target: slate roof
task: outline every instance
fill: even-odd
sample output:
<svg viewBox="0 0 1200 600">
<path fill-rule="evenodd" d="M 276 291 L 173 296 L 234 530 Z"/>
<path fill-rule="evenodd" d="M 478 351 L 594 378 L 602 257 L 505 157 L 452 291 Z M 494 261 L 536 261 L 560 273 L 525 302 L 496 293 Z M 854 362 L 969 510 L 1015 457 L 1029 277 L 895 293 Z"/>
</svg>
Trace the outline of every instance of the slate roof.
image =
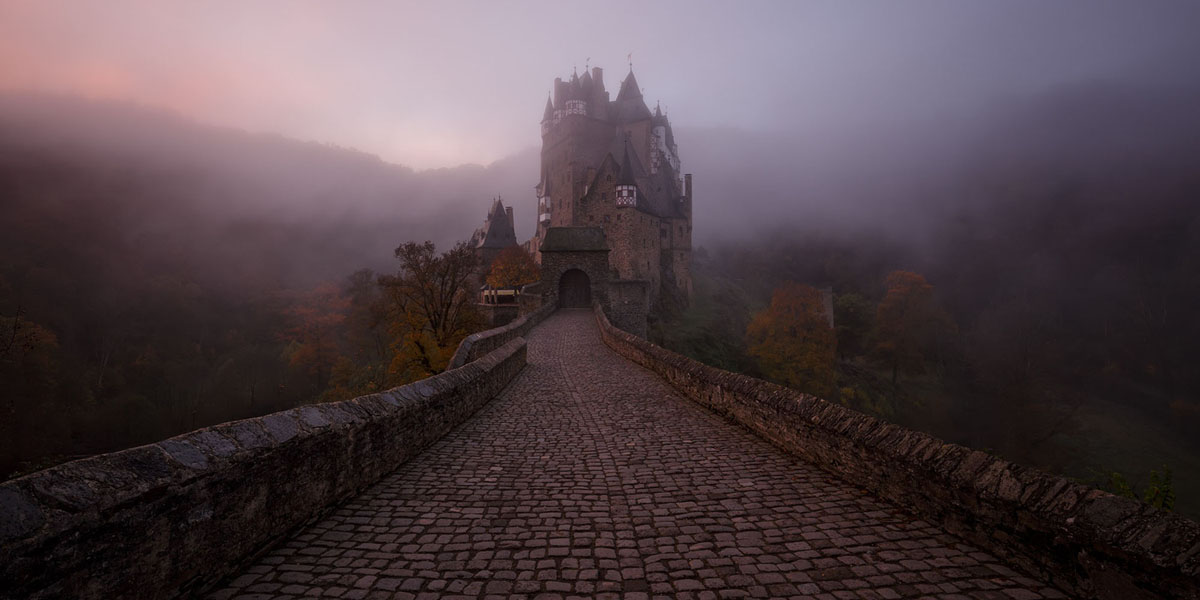
<svg viewBox="0 0 1200 600">
<path fill-rule="evenodd" d="M 494 202 L 483 227 L 476 231 L 473 237 L 477 248 L 492 248 L 503 249 L 517 244 L 514 228 L 500 199 L 498 197 Z"/>
</svg>

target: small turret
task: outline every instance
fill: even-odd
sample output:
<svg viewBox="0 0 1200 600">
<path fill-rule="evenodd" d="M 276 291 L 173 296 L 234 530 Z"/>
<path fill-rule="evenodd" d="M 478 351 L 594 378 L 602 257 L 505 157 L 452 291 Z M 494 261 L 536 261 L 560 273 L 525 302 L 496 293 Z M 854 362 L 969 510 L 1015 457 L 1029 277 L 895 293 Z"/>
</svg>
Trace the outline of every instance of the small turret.
<svg viewBox="0 0 1200 600">
<path fill-rule="evenodd" d="M 573 73 L 571 80 L 567 85 L 567 94 L 564 109 L 564 116 L 577 115 L 587 115 L 587 97 L 582 83 L 577 73 Z"/>
<path fill-rule="evenodd" d="M 554 118 L 554 107 L 549 94 L 548 95 L 547 100 L 542 121 L 541 122 L 541 127 L 542 135 L 546 135 L 553 124 Z"/>
</svg>

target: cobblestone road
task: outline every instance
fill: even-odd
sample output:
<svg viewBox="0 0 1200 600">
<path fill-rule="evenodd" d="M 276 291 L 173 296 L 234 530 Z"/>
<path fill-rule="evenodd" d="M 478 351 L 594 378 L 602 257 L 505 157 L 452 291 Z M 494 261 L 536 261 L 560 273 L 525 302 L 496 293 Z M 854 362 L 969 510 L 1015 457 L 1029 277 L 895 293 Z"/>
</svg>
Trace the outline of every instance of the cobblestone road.
<svg viewBox="0 0 1200 600">
<path fill-rule="evenodd" d="M 681 397 L 655 375 L 617 356 L 601 343 L 590 310 L 558 312 L 530 334 L 528 367 L 498 399 L 414 460 L 270 553 L 211 597 L 219 599 L 344 598 L 743 598 L 892 598 L 932 596 L 946 598 L 1060 598 L 1064 595 L 1005 567 L 992 556 L 796 460 Z"/>
</svg>

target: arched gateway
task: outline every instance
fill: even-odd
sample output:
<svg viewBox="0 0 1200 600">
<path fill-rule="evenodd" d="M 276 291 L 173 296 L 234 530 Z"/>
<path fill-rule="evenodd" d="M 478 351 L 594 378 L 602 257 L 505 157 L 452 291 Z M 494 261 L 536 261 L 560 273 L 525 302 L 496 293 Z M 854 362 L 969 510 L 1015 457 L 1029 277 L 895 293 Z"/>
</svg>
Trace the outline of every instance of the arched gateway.
<svg viewBox="0 0 1200 600">
<path fill-rule="evenodd" d="M 608 262 L 608 248 L 603 229 L 596 227 L 552 227 L 547 230 L 540 249 L 541 263 L 541 280 L 546 296 L 543 301 L 553 304 L 560 308 L 590 308 L 595 300 L 607 308 Z"/>
<path fill-rule="evenodd" d="M 563 308 L 589 308 L 591 304 L 591 284 L 590 279 L 586 273 L 579 269 L 569 269 L 562 274 L 558 284 L 558 307 Z"/>
</svg>

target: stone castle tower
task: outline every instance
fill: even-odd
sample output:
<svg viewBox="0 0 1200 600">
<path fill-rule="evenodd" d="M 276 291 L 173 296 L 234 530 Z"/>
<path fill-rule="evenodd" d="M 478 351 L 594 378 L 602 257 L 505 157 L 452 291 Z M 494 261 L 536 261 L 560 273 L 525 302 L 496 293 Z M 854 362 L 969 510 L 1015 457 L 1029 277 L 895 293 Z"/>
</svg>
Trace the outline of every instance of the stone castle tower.
<svg viewBox="0 0 1200 600">
<path fill-rule="evenodd" d="M 503 206 L 502 198 L 496 197 L 493 201 L 492 205 L 482 227 L 476 230 L 468 242 L 469 246 L 475 249 L 480 261 L 480 268 L 486 269 L 501 251 L 511 246 L 518 245 L 515 232 L 513 208 Z"/>
<path fill-rule="evenodd" d="M 669 121 L 659 108 L 650 112 L 631 68 L 613 101 L 605 88 L 602 69 L 596 67 L 567 81 L 555 78 L 552 98 L 548 98 L 542 123 L 541 176 L 536 187 L 538 207 L 536 232 L 528 247 L 540 262 L 538 251 L 551 227 L 602 227 L 610 251 L 608 257 L 611 279 L 646 281 L 652 306 L 666 302 L 687 304 L 692 292 L 691 272 L 692 196 L 691 175 L 681 175 L 678 151 Z"/>
</svg>

